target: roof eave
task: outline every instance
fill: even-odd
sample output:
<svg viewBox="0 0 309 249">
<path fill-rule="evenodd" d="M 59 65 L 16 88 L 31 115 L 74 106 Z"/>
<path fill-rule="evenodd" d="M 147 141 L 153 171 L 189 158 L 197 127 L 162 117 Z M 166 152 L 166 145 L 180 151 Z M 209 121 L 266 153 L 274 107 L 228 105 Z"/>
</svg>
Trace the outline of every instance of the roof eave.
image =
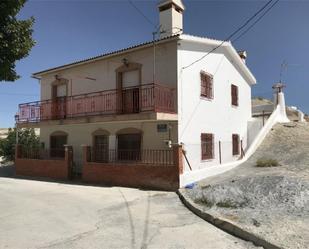
<svg viewBox="0 0 309 249">
<path fill-rule="evenodd" d="M 199 43 L 215 46 L 219 46 L 220 45 L 223 47 L 227 48 L 227 50 L 233 58 L 235 61 L 240 67 L 242 71 L 245 75 L 250 85 L 254 85 L 256 84 L 256 80 L 254 76 L 251 72 L 247 65 L 243 62 L 237 52 L 233 46 L 230 41 L 226 41 L 226 42 L 222 44 L 223 40 L 219 40 L 211 39 L 203 37 L 197 37 L 189 35 L 183 34 L 179 36 L 181 40 L 189 41 Z"/>
</svg>

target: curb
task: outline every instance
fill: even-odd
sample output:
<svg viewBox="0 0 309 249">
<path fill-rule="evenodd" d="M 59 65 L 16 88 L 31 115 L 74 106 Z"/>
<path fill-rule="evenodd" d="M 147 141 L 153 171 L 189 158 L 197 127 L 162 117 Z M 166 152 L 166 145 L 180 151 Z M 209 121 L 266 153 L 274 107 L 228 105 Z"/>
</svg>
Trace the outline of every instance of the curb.
<svg viewBox="0 0 309 249">
<path fill-rule="evenodd" d="M 215 226 L 220 229 L 230 234 L 246 241 L 250 241 L 251 242 L 255 245 L 257 246 L 261 246 L 266 249 L 283 249 L 283 248 L 273 244 L 259 237 L 253 233 L 249 232 L 238 226 L 232 223 L 227 220 L 217 217 L 214 216 L 200 209 L 197 204 L 194 203 L 191 199 L 186 197 L 185 191 L 178 189 L 177 193 L 180 199 L 185 206 L 196 215 Z"/>
</svg>

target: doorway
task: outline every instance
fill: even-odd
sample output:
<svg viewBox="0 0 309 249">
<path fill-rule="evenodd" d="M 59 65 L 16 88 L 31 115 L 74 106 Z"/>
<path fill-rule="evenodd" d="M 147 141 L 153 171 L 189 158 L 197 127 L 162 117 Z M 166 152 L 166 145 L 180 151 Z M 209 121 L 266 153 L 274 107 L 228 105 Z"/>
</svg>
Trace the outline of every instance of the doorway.
<svg viewBox="0 0 309 249">
<path fill-rule="evenodd" d="M 106 135 L 94 135 L 93 140 L 93 149 L 94 147 L 93 155 L 95 162 L 108 162 L 109 160 L 109 151 L 108 136 Z"/>
<path fill-rule="evenodd" d="M 64 119 L 66 118 L 67 108 L 67 84 L 62 84 L 58 85 L 53 85 L 52 88 L 52 119 Z"/>
<path fill-rule="evenodd" d="M 68 144 L 67 143 L 67 135 L 51 135 L 50 138 L 50 157 L 55 158 L 64 158 L 65 156 L 65 150 L 64 145 Z"/>
<path fill-rule="evenodd" d="M 140 77 L 140 71 L 138 70 L 134 70 L 130 71 L 124 72 L 122 74 L 122 113 L 138 113 L 140 109 L 140 104 L 139 106 L 140 100 L 140 85 L 139 81 Z"/>
</svg>

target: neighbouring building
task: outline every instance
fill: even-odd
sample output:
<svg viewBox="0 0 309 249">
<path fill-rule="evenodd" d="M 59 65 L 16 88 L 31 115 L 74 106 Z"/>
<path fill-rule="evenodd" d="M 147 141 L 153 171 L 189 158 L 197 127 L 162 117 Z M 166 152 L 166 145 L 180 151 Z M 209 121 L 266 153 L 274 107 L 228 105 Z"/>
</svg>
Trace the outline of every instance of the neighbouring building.
<svg viewBox="0 0 309 249">
<path fill-rule="evenodd" d="M 133 176 L 125 168 L 140 164 L 168 165 L 175 155 L 170 153 L 173 146 L 181 145 L 184 152 L 183 167 L 177 174 L 189 173 L 205 168 L 238 160 L 248 146 L 248 123 L 251 118 L 251 86 L 257 83 L 246 64 L 246 52 L 238 53 L 229 41 L 221 45 L 222 41 L 184 34 L 182 21 L 185 8 L 180 0 L 168 0 L 159 2 L 161 30 L 159 39 L 95 57 L 34 73 L 33 77 L 40 81 L 42 99 L 38 102 L 19 104 L 18 127 L 40 127 L 40 139 L 45 150 L 50 150 L 50 155 L 57 157 L 64 156 L 63 145 L 71 145 L 73 150 L 73 172 L 79 174 L 85 175 L 85 164 L 89 162 L 100 163 L 101 169 L 106 165 L 123 165 L 123 173 L 121 169 L 115 173 L 112 168 L 104 173 L 104 182 L 113 183 L 114 174 L 124 175 L 121 180 L 126 186 L 126 180 Z M 134 177 L 137 179 L 146 177 L 142 174 Z M 220 45 L 218 49 L 210 54 L 211 50 Z"/>
</svg>

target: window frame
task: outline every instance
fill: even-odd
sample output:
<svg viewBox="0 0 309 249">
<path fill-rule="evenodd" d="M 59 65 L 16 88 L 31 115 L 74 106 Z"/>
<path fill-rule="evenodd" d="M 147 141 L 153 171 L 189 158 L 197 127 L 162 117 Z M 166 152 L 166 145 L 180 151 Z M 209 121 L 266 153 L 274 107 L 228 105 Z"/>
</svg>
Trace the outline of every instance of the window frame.
<svg viewBox="0 0 309 249">
<path fill-rule="evenodd" d="M 200 70 L 200 88 L 201 86 L 200 95 L 201 97 L 208 100 L 213 100 L 214 98 L 214 82 L 213 84 L 214 79 L 213 75 L 202 70 L 201 72 Z M 203 79 L 203 77 L 208 77 L 209 81 Z M 202 85 L 205 83 L 205 86 Z M 203 88 L 205 88 L 204 92 L 203 89 Z M 209 85 L 209 86 L 207 85 L 208 83 Z"/>
<path fill-rule="evenodd" d="M 234 133 L 233 135 L 232 133 L 232 155 L 235 156 L 239 156 L 240 154 L 240 144 L 241 146 L 240 138 L 239 134 Z M 233 143 L 237 142 L 236 143 L 236 144 Z"/>
<path fill-rule="evenodd" d="M 214 134 L 212 133 L 201 133 L 201 159 L 202 161 L 211 160 L 215 159 L 214 146 Z M 211 145 L 210 149 L 208 149 L 207 144 L 210 143 L 211 143 Z M 204 148 L 205 144 L 202 143 L 206 143 L 206 146 Z"/>
<path fill-rule="evenodd" d="M 233 84 L 231 84 L 231 105 L 234 107 L 238 107 L 239 105 L 239 87 L 237 85 Z M 235 96 L 234 93 L 234 88 L 235 90 Z"/>
</svg>

